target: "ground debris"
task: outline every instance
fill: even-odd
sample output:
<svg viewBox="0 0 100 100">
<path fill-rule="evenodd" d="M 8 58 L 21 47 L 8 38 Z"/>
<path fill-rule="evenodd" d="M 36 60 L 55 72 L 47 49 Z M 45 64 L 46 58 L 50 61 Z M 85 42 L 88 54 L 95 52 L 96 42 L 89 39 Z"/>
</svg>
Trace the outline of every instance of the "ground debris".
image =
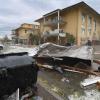
<svg viewBox="0 0 100 100">
<path fill-rule="evenodd" d="M 69 79 L 68 79 L 65 77 L 64 76 L 61 80 L 62 82 L 66 82 L 69 83 L 70 82 Z"/>
<path fill-rule="evenodd" d="M 93 70 L 87 70 L 79 68 L 66 66 L 65 65 L 61 65 L 61 67 L 65 68 L 63 69 L 68 69 L 81 72 L 85 73 L 89 75 L 93 75 L 100 76 L 100 73 L 92 71 Z"/>
<path fill-rule="evenodd" d="M 97 83 L 99 80 L 100 82 L 100 77 L 96 76 L 90 76 L 82 82 L 81 81 L 81 85 L 85 87 L 85 86 L 89 86 L 89 85 Z"/>
</svg>

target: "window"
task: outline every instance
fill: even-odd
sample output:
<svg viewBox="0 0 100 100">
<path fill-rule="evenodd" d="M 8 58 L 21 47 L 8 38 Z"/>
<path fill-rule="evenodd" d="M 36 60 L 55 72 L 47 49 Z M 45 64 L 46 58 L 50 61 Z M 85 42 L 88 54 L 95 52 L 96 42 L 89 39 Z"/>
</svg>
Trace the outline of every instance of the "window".
<svg viewBox="0 0 100 100">
<path fill-rule="evenodd" d="M 46 19 L 44 20 L 48 22 L 49 20 L 50 19 Z"/>
<path fill-rule="evenodd" d="M 89 36 L 91 33 L 91 28 L 89 28 L 88 30 Z"/>
<path fill-rule="evenodd" d="M 82 35 L 85 35 L 85 28 L 81 28 L 81 31 Z"/>
<path fill-rule="evenodd" d="M 92 17 L 89 17 L 88 20 L 88 27 L 91 27 L 92 25 Z"/>
<path fill-rule="evenodd" d="M 85 28 L 83 26 L 81 29 L 81 43 L 84 44 L 85 38 Z"/>
<path fill-rule="evenodd" d="M 88 31 L 89 35 L 91 35 L 92 27 L 92 17 L 89 16 L 88 19 Z"/>
<path fill-rule="evenodd" d="M 82 24 L 86 23 L 85 22 L 85 16 L 86 15 L 82 14 Z"/>
<path fill-rule="evenodd" d="M 36 26 L 32 25 L 32 28 L 35 29 L 35 27 Z"/>
<path fill-rule="evenodd" d="M 27 33 L 27 30 L 25 30 L 25 33 Z"/>
<path fill-rule="evenodd" d="M 96 31 L 96 20 L 94 20 L 94 31 Z"/>
</svg>

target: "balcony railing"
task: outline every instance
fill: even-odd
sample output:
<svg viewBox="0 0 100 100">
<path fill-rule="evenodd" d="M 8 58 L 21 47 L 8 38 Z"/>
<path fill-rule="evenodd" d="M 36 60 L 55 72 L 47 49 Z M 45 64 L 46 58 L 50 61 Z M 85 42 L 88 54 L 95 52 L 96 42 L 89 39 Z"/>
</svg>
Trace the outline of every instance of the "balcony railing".
<svg viewBox="0 0 100 100">
<path fill-rule="evenodd" d="M 56 25 L 59 23 L 61 25 L 67 24 L 66 23 L 63 19 L 57 20 L 59 19 L 49 19 L 49 20 L 44 22 L 44 24 L 45 26 Z"/>
<path fill-rule="evenodd" d="M 49 37 L 50 36 L 58 36 L 58 35 L 62 37 L 66 37 L 65 31 L 64 33 L 62 29 L 59 29 L 61 30 L 56 29 L 53 31 L 49 31 L 43 32 L 43 36 Z"/>
</svg>

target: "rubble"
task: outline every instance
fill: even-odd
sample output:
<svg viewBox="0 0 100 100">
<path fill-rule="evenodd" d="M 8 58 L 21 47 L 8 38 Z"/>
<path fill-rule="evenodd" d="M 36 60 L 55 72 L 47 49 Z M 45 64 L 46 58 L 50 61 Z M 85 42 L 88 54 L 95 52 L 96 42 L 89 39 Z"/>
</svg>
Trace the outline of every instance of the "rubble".
<svg viewBox="0 0 100 100">
<path fill-rule="evenodd" d="M 48 64 L 43 65 L 38 63 L 37 65 L 40 67 L 44 68 L 53 69 L 53 66 L 47 65 Z"/>
<path fill-rule="evenodd" d="M 28 55 L 33 57 L 39 61 L 40 59 L 43 63 L 44 61 L 48 63 L 49 63 L 49 66 L 52 62 L 53 63 L 60 65 L 58 64 L 64 64 L 69 66 L 73 66 L 80 62 L 87 64 L 89 66 L 91 66 L 92 52 L 92 47 L 88 46 L 84 46 L 80 47 L 72 46 L 69 47 L 57 45 L 52 43 L 45 43 L 41 45 L 40 45 L 37 47 L 32 48 L 22 47 L 14 46 L 10 46 L 10 49 L 4 52 L 4 54 L 10 53 L 23 52 L 28 52 Z"/>
<path fill-rule="evenodd" d="M 84 82 L 85 79 L 87 79 L 88 75 L 94 75 L 99 78 L 100 73 L 94 72 L 94 70 L 91 70 L 93 63 L 91 62 L 92 58 L 92 47 L 84 46 L 80 47 L 72 46 L 67 47 L 65 46 L 61 46 L 54 44 L 50 43 L 46 43 L 41 45 L 40 46 L 33 49 L 34 48 L 27 48 L 21 47 L 23 48 L 15 47 L 14 49 L 16 53 L 17 51 L 17 50 L 21 52 L 22 51 L 27 51 L 29 56 L 35 58 L 35 65 L 36 63 L 38 67 L 39 65 L 40 71 L 40 73 L 41 73 L 43 69 L 46 73 L 46 74 L 42 76 L 40 75 L 39 78 L 44 77 L 44 79 L 43 84 L 47 84 L 44 86 L 48 86 L 48 90 L 49 88 L 51 92 L 52 91 L 56 93 L 60 96 L 63 97 L 67 97 L 67 96 L 72 99 L 69 100 L 74 100 L 74 97 L 75 96 L 75 98 L 80 98 L 80 91 L 82 91 L 84 95 L 84 89 L 85 88 L 81 88 L 95 83 L 97 85 L 97 88 L 99 88 L 99 84 L 98 84 L 100 80 L 98 79 L 97 81 L 95 78 L 91 79 L 91 81 Z M 60 73 L 56 78 L 56 75 L 59 71 Z M 84 96 L 84 97 L 82 95 L 81 100 L 82 98 L 87 98 Z M 47 70 L 48 68 L 50 70 Z M 11 52 L 13 51 L 12 49 Z M 96 65 L 97 66 L 100 64 Z M 56 74 L 54 73 L 57 72 Z M 82 87 L 79 86 L 81 85 Z M 98 66 L 97 69 L 98 70 Z M 45 68 L 46 70 L 44 70 Z M 48 74 L 49 72 L 49 76 Z M 79 77 L 79 81 L 78 79 Z M 93 81 L 95 80 L 95 82 Z M 56 83 L 57 81 L 57 85 Z M 75 99 L 77 100 L 79 99 Z"/>
<path fill-rule="evenodd" d="M 91 53 L 92 55 L 92 47 L 88 46 L 83 46 L 79 47 L 75 46 L 65 47 L 67 46 L 62 46 L 51 43 L 47 43 L 45 44 L 44 44 L 40 46 L 40 51 L 39 49 L 38 55 L 39 57 L 43 56 L 43 57 L 47 56 L 54 57 L 61 57 L 65 56 L 66 57 L 70 57 L 84 59 L 89 60 L 87 59 L 91 60 L 92 56 Z"/>
<path fill-rule="evenodd" d="M 91 66 L 92 52 L 92 47 L 84 46 L 77 48 L 79 47 L 73 46 L 68 47 L 64 46 L 60 46 L 55 44 L 50 43 L 46 43 L 46 44 L 41 45 L 38 52 L 36 57 L 34 58 L 38 61 L 37 62 L 42 64 L 44 63 L 48 63 L 50 65 L 54 65 L 52 66 L 57 65 L 58 65 L 58 66 L 63 64 L 64 65 L 70 66 L 74 66 L 79 63 L 81 62 L 86 64 L 88 67 Z"/>
<path fill-rule="evenodd" d="M 14 46 L 10 46 L 10 48 L 6 51 L 3 52 L 3 54 L 14 53 L 16 53 L 27 52 L 29 56 L 33 57 L 34 56 L 37 54 L 39 48 L 38 47 L 30 48 L 26 47 Z"/>
<path fill-rule="evenodd" d="M 62 82 L 66 82 L 69 83 L 70 81 L 65 77 L 64 76 L 61 80 Z"/>
<path fill-rule="evenodd" d="M 62 64 L 63 69 L 69 69 L 75 71 L 77 71 L 77 73 L 81 72 L 79 73 L 84 73 L 89 75 L 93 75 L 100 76 L 100 73 L 95 72 L 91 70 L 88 70 L 79 68 L 71 67 L 63 65 Z"/>
<path fill-rule="evenodd" d="M 100 82 L 100 77 L 96 76 L 91 76 L 93 77 L 90 77 L 86 79 L 82 82 L 81 81 L 81 85 L 85 87 L 86 86 L 97 83 L 99 80 Z"/>
</svg>

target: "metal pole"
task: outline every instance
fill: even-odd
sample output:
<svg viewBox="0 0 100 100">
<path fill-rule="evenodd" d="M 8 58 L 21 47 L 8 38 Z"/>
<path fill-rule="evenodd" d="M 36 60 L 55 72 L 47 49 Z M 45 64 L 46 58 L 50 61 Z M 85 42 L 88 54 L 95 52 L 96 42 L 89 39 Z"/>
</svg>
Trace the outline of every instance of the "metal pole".
<svg viewBox="0 0 100 100">
<path fill-rule="evenodd" d="M 43 35 L 43 40 L 45 44 L 45 39 L 44 34 Z M 44 26 L 45 24 L 45 16 L 44 18 Z M 43 33 L 44 33 L 44 28 L 43 29 Z"/>
<path fill-rule="evenodd" d="M 16 92 L 16 100 L 19 100 L 19 87 Z"/>
<path fill-rule="evenodd" d="M 59 43 L 59 38 L 60 40 L 59 33 L 59 29 L 60 25 L 59 25 L 60 13 L 58 9 L 58 45 Z"/>
<path fill-rule="evenodd" d="M 94 46 L 94 34 L 93 32 L 92 39 L 92 60 L 91 58 L 92 68 L 93 66 L 94 54 L 95 51 Z"/>
</svg>

